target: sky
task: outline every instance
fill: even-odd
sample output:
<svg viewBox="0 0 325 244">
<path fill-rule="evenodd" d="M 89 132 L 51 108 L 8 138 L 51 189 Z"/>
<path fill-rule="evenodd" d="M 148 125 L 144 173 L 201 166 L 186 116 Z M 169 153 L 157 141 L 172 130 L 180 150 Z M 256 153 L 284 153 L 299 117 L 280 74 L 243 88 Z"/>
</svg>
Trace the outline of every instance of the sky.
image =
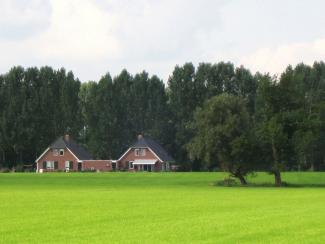
<svg viewBox="0 0 325 244">
<path fill-rule="evenodd" d="M 242 65 L 254 72 L 258 71 L 279 74 L 290 64 L 295 65 L 301 62 L 308 64 L 325 59 L 325 0 L 149 0 L 0 0 L 0 73 L 6 73 L 14 66 L 20 65 L 25 67 L 50 65 L 56 69 L 63 67 L 73 72 L 81 81 L 98 80 L 109 71 L 112 76 L 118 75 L 124 68 L 133 74 L 146 70 L 151 75 L 156 74 L 166 82 L 176 65 L 182 65 L 186 62 L 193 62 L 196 66 L 201 62 L 212 62 L 229 61 L 238 66 Z"/>
</svg>

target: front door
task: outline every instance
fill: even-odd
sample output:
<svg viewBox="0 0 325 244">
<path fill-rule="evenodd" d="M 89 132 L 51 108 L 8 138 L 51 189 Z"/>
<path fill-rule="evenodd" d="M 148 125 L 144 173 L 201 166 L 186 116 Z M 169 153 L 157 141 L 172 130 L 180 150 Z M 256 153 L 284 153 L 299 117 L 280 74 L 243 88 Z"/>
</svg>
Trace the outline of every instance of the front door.
<svg viewBox="0 0 325 244">
<path fill-rule="evenodd" d="M 152 170 L 152 165 L 144 164 L 143 167 L 143 171 L 151 172 Z"/>
<path fill-rule="evenodd" d="M 112 162 L 111 164 L 112 166 L 112 170 L 115 171 L 116 169 L 116 162 Z"/>
<path fill-rule="evenodd" d="M 149 165 L 145 164 L 143 166 L 143 171 L 148 171 L 148 166 Z"/>
<path fill-rule="evenodd" d="M 82 169 L 82 163 L 80 162 L 78 162 L 78 171 L 80 172 Z"/>
</svg>

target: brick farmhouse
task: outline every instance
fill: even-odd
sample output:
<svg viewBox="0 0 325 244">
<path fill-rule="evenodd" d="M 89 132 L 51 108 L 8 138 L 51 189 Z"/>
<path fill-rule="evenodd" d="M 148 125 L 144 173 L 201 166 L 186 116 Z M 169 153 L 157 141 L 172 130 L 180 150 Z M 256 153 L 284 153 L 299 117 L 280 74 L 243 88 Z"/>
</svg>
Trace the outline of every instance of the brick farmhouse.
<svg viewBox="0 0 325 244">
<path fill-rule="evenodd" d="M 81 146 L 74 141 L 69 135 L 67 135 L 60 137 L 49 146 L 39 157 L 36 161 L 37 172 L 72 171 L 113 171 L 117 170 L 126 171 L 146 171 L 150 172 L 159 171 L 170 171 L 170 163 L 175 160 L 157 143 L 153 139 L 145 138 L 141 135 L 138 136 L 137 142 L 130 147 L 118 160 L 112 160 L 108 159 L 102 160 L 96 160 Z"/>
<path fill-rule="evenodd" d="M 139 134 L 137 142 L 126 151 L 118 160 L 118 164 L 120 169 L 131 171 L 170 171 L 170 162 L 175 161 L 167 152 L 163 147 L 153 140 L 148 138 L 144 138 L 141 134 L 140 136 Z"/>
<path fill-rule="evenodd" d="M 37 172 L 68 171 L 88 171 L 95 170 L 108 171 L 112 169 L 112 160 L 94 160 L 90 154 L 81 146 L 76 143 L 68 134 L 64 136 L 60 137 L 47 148 L 40 157 L 36 160 Z"/>
</svg>

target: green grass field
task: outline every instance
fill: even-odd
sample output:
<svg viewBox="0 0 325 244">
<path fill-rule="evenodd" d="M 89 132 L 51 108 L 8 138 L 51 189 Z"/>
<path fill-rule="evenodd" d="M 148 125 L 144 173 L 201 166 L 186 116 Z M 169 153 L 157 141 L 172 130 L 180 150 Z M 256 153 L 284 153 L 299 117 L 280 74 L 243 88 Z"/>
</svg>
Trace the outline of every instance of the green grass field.
<svg viewBox="0 0 325 244">
<path fill-rule="evenodd" d="M 85 173 L 16 174 L 0 174 L 0 243 L 7 243 L 203 243 L 325 243 L 325 173 L 285 173 L 282 178 L 291 184 L 306 185 L 305 187 L 288 187 L 279 189 L 272 187 L 221 187 L 213 186 L 213 182 L 224 178 L 225 174 L 219 173 Z M 249 182 L 262 183 L 270 183 L 274 179 L 269 175 L 260 172 L 257 177 L 249 178 Z"/>
</svg>

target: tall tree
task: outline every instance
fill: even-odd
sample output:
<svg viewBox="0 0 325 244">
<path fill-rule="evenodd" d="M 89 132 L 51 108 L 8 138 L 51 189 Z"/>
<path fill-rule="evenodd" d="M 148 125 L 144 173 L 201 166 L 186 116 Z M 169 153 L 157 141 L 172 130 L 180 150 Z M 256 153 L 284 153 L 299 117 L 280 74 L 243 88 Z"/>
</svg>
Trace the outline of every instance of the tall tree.
<svg viewBox="0 0 325 244">
<path fill-rule="evenodd" d="M 243 186 L 247 184 L 245 177 L 248 173 L 253 171 L 254 167 L 252 165 L 250 151 L 250 137 L 249 116 L 243 99 L 229 94 L 223 94 L 212 98 L 205 103 L 202 109 L 200 107 L 196 112 L 193 126 L 196 132 L 194 137 L 187 146 L 188 152 L 191 158 L 196 158 L 204 161 L 205 163 L 210 164 L 215 161 L 217 161 L 220 167 L 234 177 L 238 178 Z"/>
<path fill-rule="evenodd" d="M 174 126 L 175 136 L 174 138 L 176 151 L 173 152 L 178 162 L 181 163 L 184 169 L 190 169 L 191 167 L 190 163 L 188 160 L 185 146 L 191 137 L 191 132 L 188 127 L 189 127 L 189 122 L 192 120 L 193 112 L 197 106 L 197 104 L 194 86 L 195 73 L 195 69 L 192 63 L 186 63 L 183 67 L 176 66 L 171 77 L 169 78 L 168 83 L 168 89 L 169 103 L 170 109 L 172 116 L 172 122 Z"/>
</svg>

